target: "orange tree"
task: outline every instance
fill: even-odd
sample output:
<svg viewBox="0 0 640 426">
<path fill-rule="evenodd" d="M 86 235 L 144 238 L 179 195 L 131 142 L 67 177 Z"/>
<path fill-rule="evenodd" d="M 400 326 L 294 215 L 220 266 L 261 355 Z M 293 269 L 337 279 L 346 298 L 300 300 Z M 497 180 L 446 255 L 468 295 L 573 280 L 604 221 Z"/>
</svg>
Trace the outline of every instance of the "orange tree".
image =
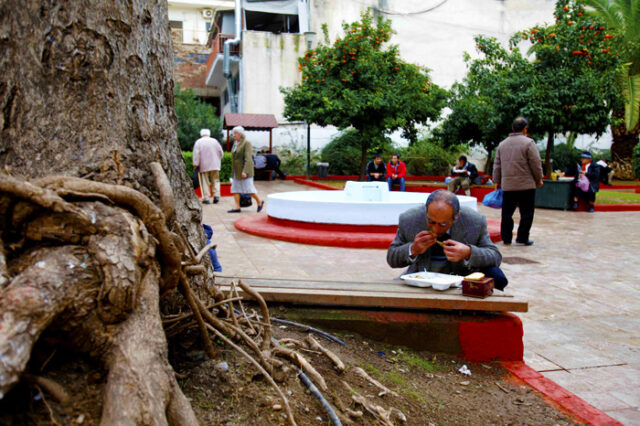
<svg viewBox="0 0 640 426">
<path fill-rule="evenodd" d="M 555 134 L 571 132 L 586 134 L 602 134 L 609 125 L 611 108 L 622 101 L 614 78 L 619 59 L 612 47 L 612 36 L 606 32 L 601 24 L 587 17 L 582 7 L 566 0 L 559 0 L 556 5 L 554 25 L 537 26 L 515 34 L 510 41 L 510 50 L 505 49 L 493 39 L 476 36 L 476 46 L 482 57 L 472 60 L 467 56 L 469 71 L 464 80 L 451 88 L 449 105 L 452 111 L 441 128 L 445 140 L 483 145 L 490 154 L 499 141 L 510 132 L 511 123 L 516 116 L 521 115 L 529 119 L 532 136 L 537 137 L 547 136 L 545 168 L 549 175 Z M 531 43 L 527 55 L 523 55 L 518 46 L 523 42 Z"/>
<path fill-rule="evenodd" d="M 303 120 L 323 126 L 332 125 L 340 129 L 354 128 L 361 136 L 361 176 L 364 176 L 367 150 L 381 144 L 386 133 L 402 128 L 404 137 L 412 141 L 417 137 L 417 125 L 438 119 L 445 104 L 446 92 L 431 82 L 426 68 L 404 62 L 400 57 L 397 46 L 388 44 L 392 34 L 391 22 L 380 17 L 375 19 L 369 10 L 361 15 L 361 21 L 343 25 L 345 35 L 336 39 L 334 43 L 330 44 L 326 24 L 323 28 L 325 42 L 318 45 L 316 49 L 307 51 L 298 61 L 303 81 L 294 87 L 281 89 L 285 102 L 284 117 L 293 120 Z"/>
<path fill-rule="evenodd" d="M 612 41 L 614 36 L 606 32 L 604 25 L 586 14 L 582 6 L 573 1 L 558 0 L 554 14 L 556 21 L 554 25 L 546 26 L 537 26 L 513 36 L 510 43 L 513 48 L 523 40 L 527 40 L 532 44 L 528 52 L 534 56 L 531 62 L 532 72 L 532 85 L 526 92 L 525 104 L 522 110 L 523 114 L 532 117 L 534 122 L 533 127 L 547 134 L 547 146 L 545 160 L 546 173 L 550 173 L 550 156 L 553 149 L 554 134 L 558 133 L 573 132 L 585 134 L 602 134 L 611 122 L 610 110 L 623 101 L 616 83 L 616 70 L 619 64 L 619 53 L 615 51 Z"/>
</svg>

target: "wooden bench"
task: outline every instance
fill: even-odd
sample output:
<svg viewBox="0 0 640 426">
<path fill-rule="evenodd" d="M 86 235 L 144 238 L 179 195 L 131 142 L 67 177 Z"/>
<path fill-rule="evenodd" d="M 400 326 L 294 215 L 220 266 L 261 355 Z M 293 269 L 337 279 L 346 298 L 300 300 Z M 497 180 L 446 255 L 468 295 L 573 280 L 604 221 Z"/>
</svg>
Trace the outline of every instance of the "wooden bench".
<svg viewBox="0 0 640 426">
<path fill-rule="evenodd" d="M 275 171 L 267 168 L 257 169 L 254 168 L 254 175 L 256 178 L 261 175 L 261 177 L 265 174 L 267 174 L 267 179 L 265 180 L 271 181 L 273 180 L 273 176 Z"/>
<path fill-rule="evenodd" d="M 309 280 L 233 277 L 216 275 L 216 283 L 220 285 L 222 290 L 230 291 L 231 281 L 240 279 L 260 293 L 267 302 L 330 306 L 346 306 L 364 308 L 429 309 L 504 312 L 528 312 L 528 303 L 524 300 L 496 290 L 493 295 L 483 299 L 462 296 L 460 288 L 454 288 L 444 291 L 439 291 L 428 288 L 419 288 L 407 286 L 400 280 L 369 282 L 337 281 L 313 281 Z"/>
</svg>

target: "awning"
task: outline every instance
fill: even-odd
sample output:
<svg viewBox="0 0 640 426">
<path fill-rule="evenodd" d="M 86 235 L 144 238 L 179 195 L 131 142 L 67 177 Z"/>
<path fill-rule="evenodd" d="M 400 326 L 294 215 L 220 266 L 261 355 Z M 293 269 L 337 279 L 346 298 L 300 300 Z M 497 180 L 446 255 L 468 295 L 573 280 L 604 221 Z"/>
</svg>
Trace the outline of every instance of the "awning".
<svg viewBox="0 0 640 426">
<path fill-rule="evenodd" d="M 269 152 L 272 152 L 272 129 L 278 127 L 277 120 L 273 114 L 258 114 L 236 113 L 224 113 L 223 128 L 227 130 L 227 152 L 230 148 L 230 130 L 237 126 L 242 126 L 245 130 L 254 131 L 269 131 Z"/>
<path fill-rule="evenodd" d="M 278 14 L 297 15 L 298 13 L 298 0 L 243 0 L 242 6 L 245 10 L 259 12 Z"/>
</svg>

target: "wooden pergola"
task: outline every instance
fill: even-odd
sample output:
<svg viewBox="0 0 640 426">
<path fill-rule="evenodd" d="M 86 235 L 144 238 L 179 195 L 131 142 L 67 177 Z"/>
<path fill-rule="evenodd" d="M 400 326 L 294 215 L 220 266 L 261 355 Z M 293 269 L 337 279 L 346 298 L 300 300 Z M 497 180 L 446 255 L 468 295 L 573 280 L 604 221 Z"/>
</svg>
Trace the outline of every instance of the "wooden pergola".
<svg viewBox="0 0 640 426">
<path fill-rule="evenodd" d="M 277 120 L 273 114 L 255 114 L 233 113 L 225 113 L 224 118 L 223 127 L 227 132 L 227 151 L 230 151 L 230 130 L 237 126 L 241 126 L 248 131 L 269 131 L 269 153 L 272 153 L 272 130 L 278 127 Z"/>
</svg>

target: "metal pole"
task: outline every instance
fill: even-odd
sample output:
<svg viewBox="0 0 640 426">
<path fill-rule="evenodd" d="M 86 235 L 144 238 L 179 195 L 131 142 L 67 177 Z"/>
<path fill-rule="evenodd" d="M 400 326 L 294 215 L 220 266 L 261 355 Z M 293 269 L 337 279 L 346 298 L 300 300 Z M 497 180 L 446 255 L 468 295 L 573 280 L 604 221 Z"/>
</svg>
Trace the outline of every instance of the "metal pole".
<svg viewBox="0 0 640 426">
<path fill-rule="evenodd" d="M 307 156 L 306 171 L 306 175 L 307 181 L 310 177 L 310 123 L 307 122 Z"/>
<path fill-rule="evenodd" d="M 311 123 L 307 122 L 307 158 L 306 171 L 306 175 L 307 181 L 310 177 L 310 124 Z M 308 50 L 311 50 L 312 41 L 308 39 Z"/>
</svg>

